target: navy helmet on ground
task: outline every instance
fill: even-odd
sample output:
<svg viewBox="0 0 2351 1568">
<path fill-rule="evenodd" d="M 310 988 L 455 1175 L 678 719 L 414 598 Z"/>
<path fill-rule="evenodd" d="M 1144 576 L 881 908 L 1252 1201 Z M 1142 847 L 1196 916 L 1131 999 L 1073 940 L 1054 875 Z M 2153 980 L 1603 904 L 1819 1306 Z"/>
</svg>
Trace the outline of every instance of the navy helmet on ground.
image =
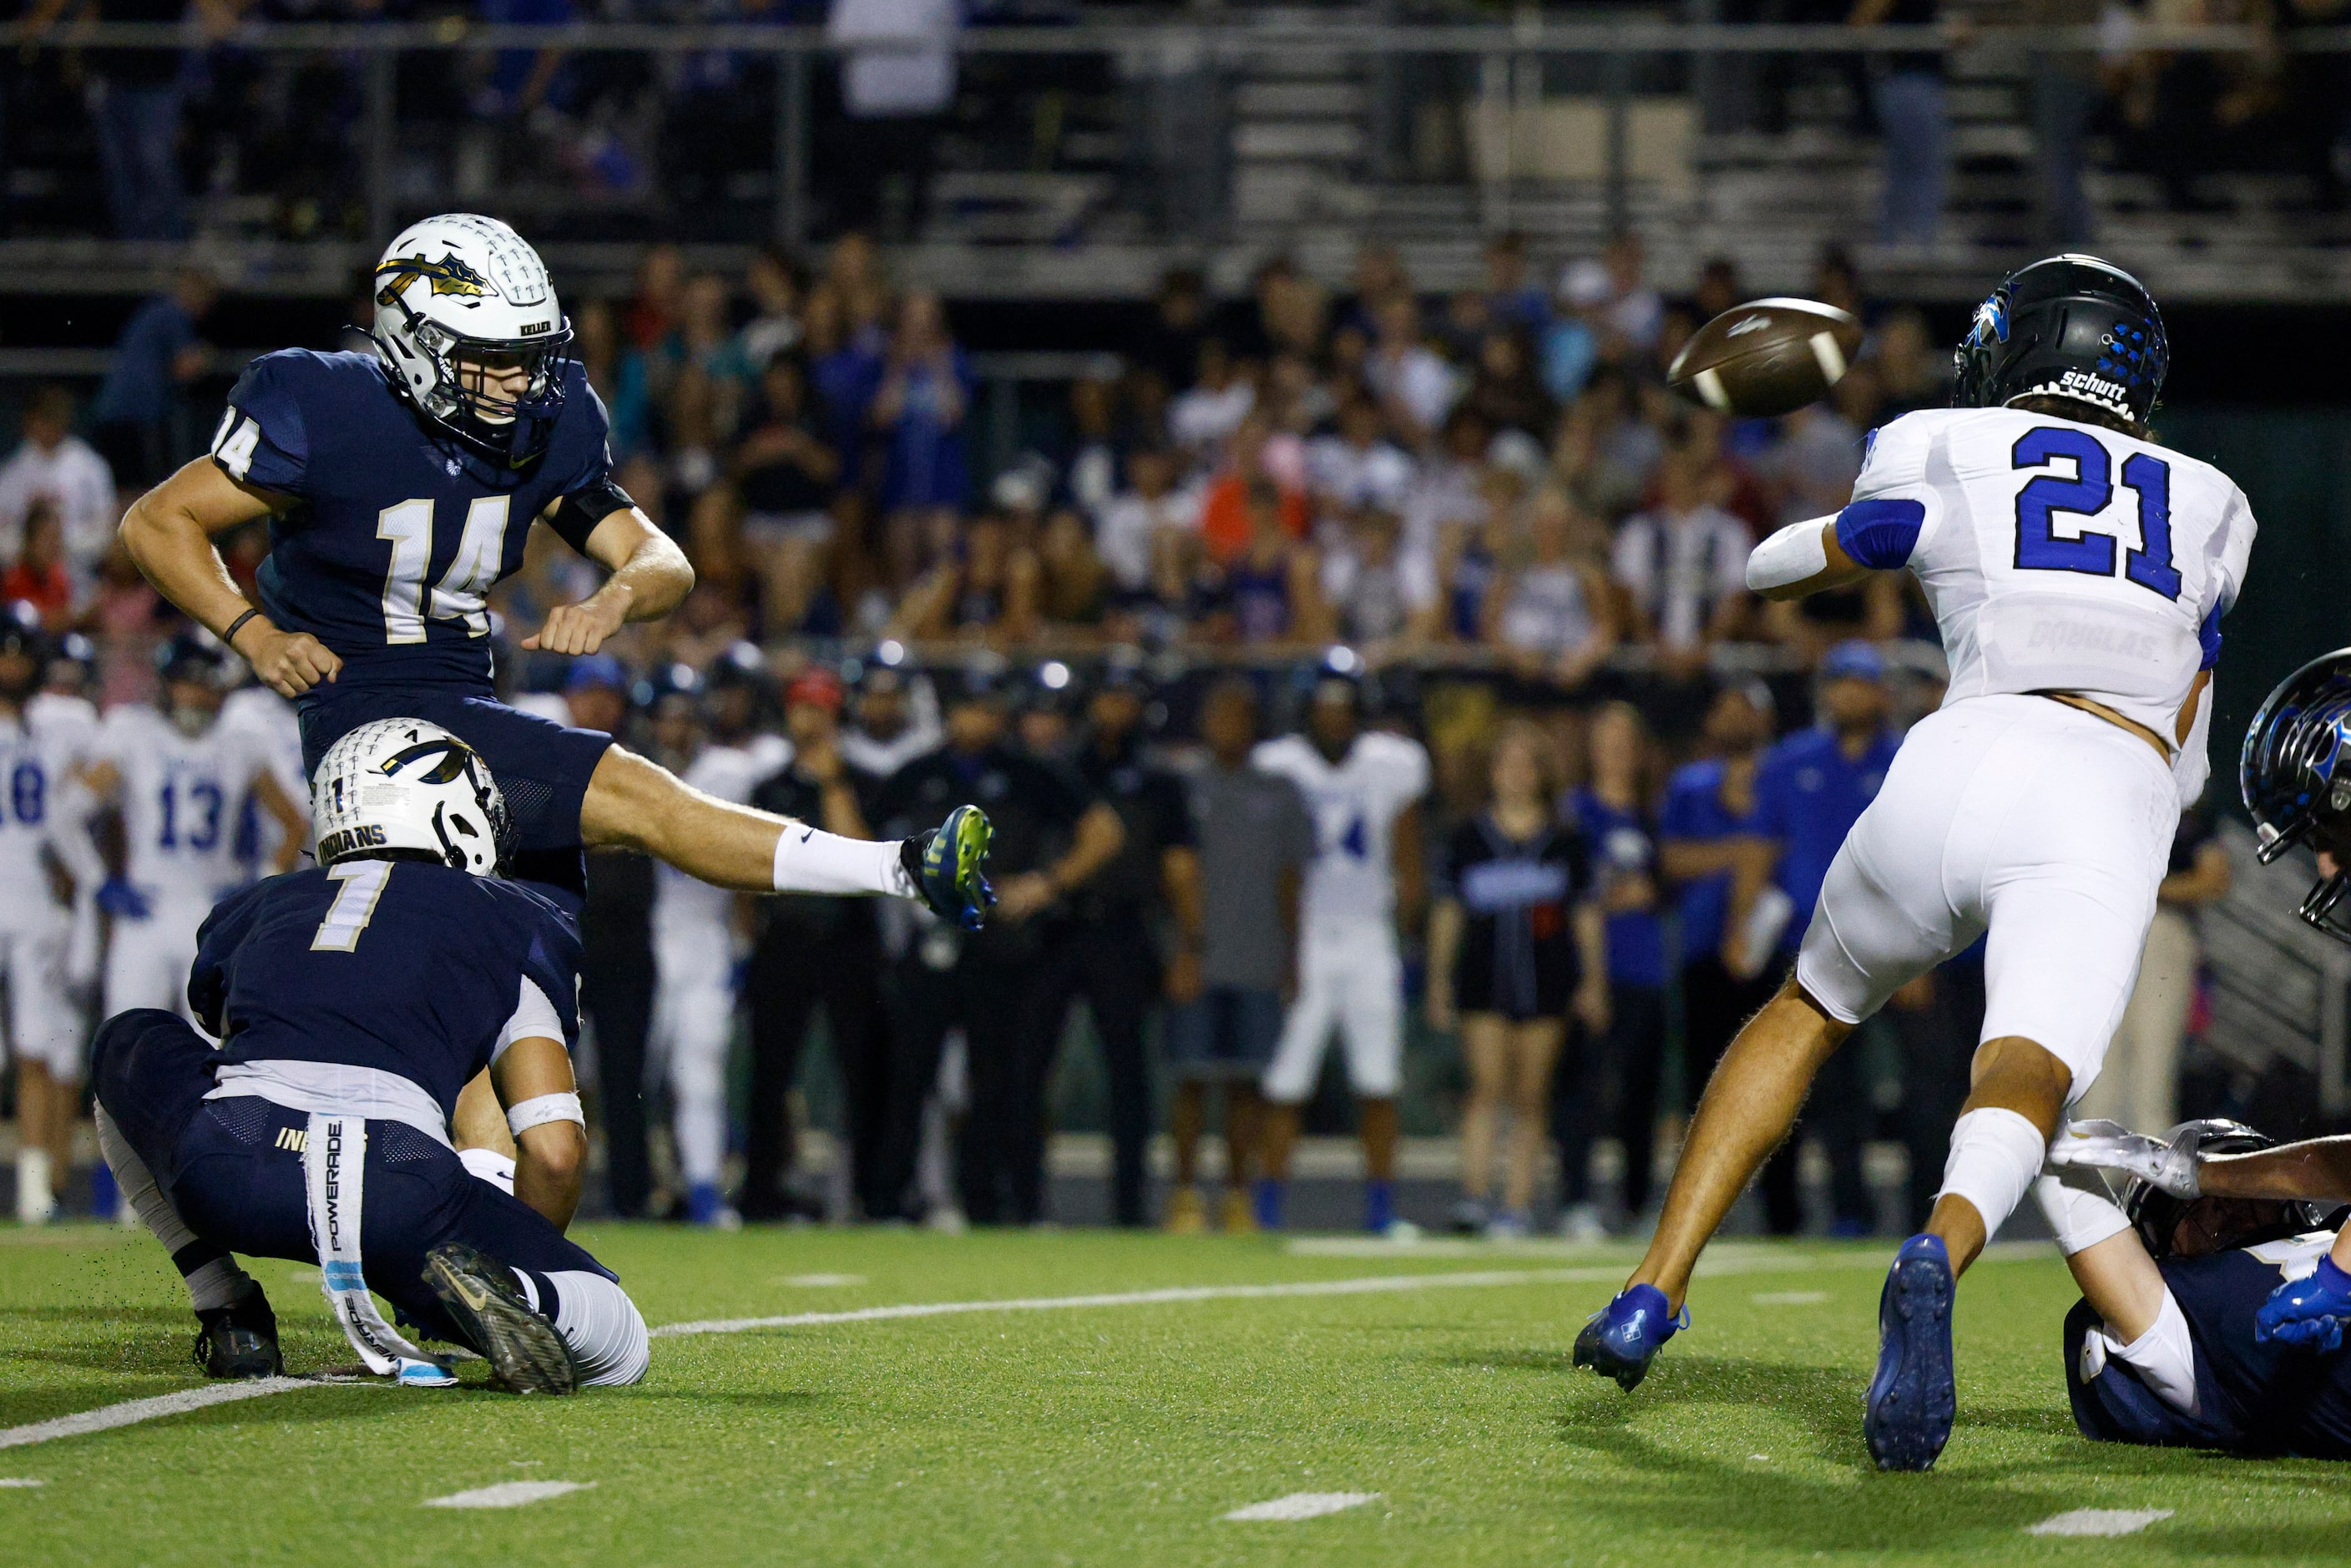
<svg viewBox="0 0 2351 1568">
<path fill-rule="evenodd" d="M 2095 256 L 2070 254 L 2040 260 L 2008 276 L 1979 307 L 1973 324 L 1956 352 L 1955 407 L 2004 407 L 2028 396 L 2060 397 L 2088 404 L 2140 425 L 2155 408 L 2168 368 L 2168 344 L 2159 312 L 2149 292 L 2130 275 Z"/>
<path fill-rule="evenodd" d="M 2177 1198 L 2143 1178 L 2132 1177 L 2124 1194 L 2122 1206 L 2150 1256 L 2159 1260 L 2171 1256 L 2197 1257 L 2299 1235 L 2325 1227 L 2329 1206 L 2312 1202 L 2238 1199 L 2214 1197 Z M 2162 1136 L 2175 1146 L 2186 1140 L 2199 1156 L 2248 1154 L 2275 1146 L 2276 1141 L 2242 1123 L 2223 1117 L 2179 1123 Z"/>
<path fill-rule="evenodd" d="M 2273 689 L 2250 725 L 2241 754 L 2239 786 L 2260 838 L 2260 862 L 2272 863 L 2295 846 L 2307 843 L 2342 856 L 2351 846 L 2351 648 L 2313 659 Z M 2298 911 L 2306 923 L 2351 943 L 2351 920 L 2343 907 L 2351 896 L 2351 871 L 2339 870 L 2315 883 Z"/>
</svg>

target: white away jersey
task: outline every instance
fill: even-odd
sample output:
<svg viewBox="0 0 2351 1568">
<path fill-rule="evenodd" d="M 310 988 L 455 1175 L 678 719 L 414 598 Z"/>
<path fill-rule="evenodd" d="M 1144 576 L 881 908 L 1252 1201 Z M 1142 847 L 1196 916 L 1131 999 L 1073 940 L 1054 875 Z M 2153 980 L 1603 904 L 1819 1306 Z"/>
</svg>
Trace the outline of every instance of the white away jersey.
<svg viewBox="0 0 2351 1568">
<path fill-rule="evenodd" d="M 1394 918 L 1393 832 L 1395 821 L 1428 789 L 1431 763 L 1418 742 L 1393 734 L 1367 731 L 1359 735 L 1344 758 L 1334 767 L 1301 735 L 1263 742 L 1252 752 L 1253 766 L 1293 781 L 1302 794 L 1315 826 L 1316 852 L 1301 895 L 1302 924 L 1316 929 L 1387 925 Z"/>
<path fill-rule="evenodd" d="M 267 743 L 252 727 L 216 722 L 193 738 L 151 705 L 131 703 L 107 712 L 91 748 L 92 760 L 112 764 L 120 779 L 119 800 L 127 856 L 126 878 L 157 906 L 205 909 L 248 879 L 236 855 L 238 821 L 255 777 L 272 767 Z"/>
<path fill-rule="evenodd" d="M 683 781 L 695 789 L 737 804 L 747 804 L 757 787 L 789 763 L 793 753 L 790 743 L 779 736 L 762 735 L 737 746 L 706 746 L 683 772 Z M 715 932 L 722 943 L 730 928 L 734 894 L 698 880 L 664 863 L 656 865 L 656 894 L 653 918 L 658 927 L 674 931 L 689 928 Z"/>
<path fill-rule="evenodd" d="M 0 929 L 21 931 L 63 918 L 64 910 L 53 901 L 43 852 L 56 828 L 53 819 L 68 776 L 96 728 L 86 704 L 62 710 L 36 697 L 21 719 L 0 717 L 0 886 L 10 890 L 0 901 Z"/>
<path fill-rule="evenodd" d="M 1876 431 L 1850 504 L 1836 522 L 1840 542 L 1863 565 L 1907 566 L 1917 575 L 1938 621 L 1951 672 L 1947 704 L 1982 695 L 2066 691 L 2090 696 L 2173 742 L 2178 716 L 2198 674 L 2218 656 L 2219 620 L 2241 591 L 2256 526 L 2241 490 L 2211 465 L 2110 430 L 2017 409 L 1914 412 Z"/>
</svg>

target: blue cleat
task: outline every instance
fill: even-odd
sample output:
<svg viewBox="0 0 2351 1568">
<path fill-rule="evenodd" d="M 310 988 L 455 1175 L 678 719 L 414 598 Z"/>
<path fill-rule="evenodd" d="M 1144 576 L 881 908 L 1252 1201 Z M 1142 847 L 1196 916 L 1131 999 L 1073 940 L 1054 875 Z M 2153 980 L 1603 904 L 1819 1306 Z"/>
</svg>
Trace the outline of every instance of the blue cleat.
<svg viewBox="0 0 2351 1568">
<path fill-rule="evenodd" d="M 1950 1322 L 1956 1281 L 1941 1238 L 1922 1233 L 1903 1243 L 1887 1275 L 1880 1303 L 1881 1354 L 1865 1406 L 1865 1434 L 1870 1453 L 1881 1470 L 1923 1471 L 1931 1469 L 1949 1440 L 1957 1407 Z"/>
<path fill-rule="evenodd" d="M 1591 1318 L 1577 1337 L 1573 1349 L 1573 1364 L 1615 1380 L 1623 1390 L 1631 1391 L 1643 1380 L 1652 1358 L 1675 1333 L 1689 1325 L 1687 1304 L 1678 1315 L 1670 1314 L 1665 1294 L 1653 1285 L 1640 1284 L 1627 1288 Z"/>
<path fill-rule="evenodd" d="M 1364 1194 L 1364 1229 L 1374 1235 L 1385 1235 L 1395 1221 L 1393 1186 L 1391 1182 L 1378 1179 L 1366 1180 Z"/>
<path fill-rule="evenodd" d="M 975 805 L 955 807 L 940 828 L 901 841 L 901 863 L 924 904 L 936 915 L 967 930 L 979 930 L 997 897 L 985 874 L 993 829 L 986 814 Z"/>
<path fill-rule="evenodd" d="M 1251 1197 L 1254 1220 L 1260 1230 L 1278 1231 L 1284 1228 L 1284 1183 L 1272 1177 L 1259 1177 L 1252 1184 Z"/>
</svg>

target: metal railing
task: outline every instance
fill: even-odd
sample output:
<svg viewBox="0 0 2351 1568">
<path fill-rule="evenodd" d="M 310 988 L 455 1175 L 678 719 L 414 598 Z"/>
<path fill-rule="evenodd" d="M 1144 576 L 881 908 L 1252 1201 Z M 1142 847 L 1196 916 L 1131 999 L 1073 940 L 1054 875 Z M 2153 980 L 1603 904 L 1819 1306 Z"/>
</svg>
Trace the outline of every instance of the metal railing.
<svg viewBox="0 0 2351 1568">
<path fill-rule="evenodd" d="M 1223 21 L 1084 17 L 1068 26 L 973 26 L 947 38 L 893 43 L 831 38 L 822 27 L 590 23 L 558 26 L 482 25 L 458 16 L 415 24 L 246 23 L 221 33 L 189 25 L 76 22 L 37 31 L 20 24 L 0 27 L 0 44 L 54 49 L 160 48 L 356 57 L 361 72 L 364 203 L 370 236 L 380 243 L 395 225 L 392 160 L 399 132 L 394 65 L 400 55 L 540 51 L 675 56 L 717 53 L 775 62 L 769 234 L 794 246 L 809 238 L 812 64 L 842 55 L 951 50 L 964 57 L 1113 57 L 1144 76 L 1198 76 L 1207 84 L 1250 63 L 1312 54 L 1384 60 L 1411 56 L 1489 61 L 1515 102 L 1527 62 L 1573 57 L 1598 63 L 1605 115 L 1603 183 L 1610 229 L 1621 232 L 1630 216 L 1629 124 L 1636 61 L 1680 62 L 1783 55 L 1861 57 L 1977 50 L 2083 56 L 2126 48 L 2216 54 L 2340 54 L 2351 51 L 2351 26 L 2276 31 L 2243 26 L 2137 26 L 2122 36 L 2105 26 L 1979 28 L 1962 43 L 1938 26 L 1730 24 L 1638 19 L 1552 21 L 1530 6 L 1508 21 L 1409 26 L 1353 17 L 1309 21 L 1235 14 Z"/>
</svg>

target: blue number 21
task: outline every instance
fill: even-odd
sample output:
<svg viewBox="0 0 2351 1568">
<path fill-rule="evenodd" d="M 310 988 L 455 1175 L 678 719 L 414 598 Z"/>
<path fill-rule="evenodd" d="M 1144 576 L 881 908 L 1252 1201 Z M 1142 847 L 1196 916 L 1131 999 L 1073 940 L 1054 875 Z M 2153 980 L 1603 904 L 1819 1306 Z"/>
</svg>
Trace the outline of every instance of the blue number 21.
<svg viewBox="0 0 2351 1568">
<path fill-rule="evenodd" d="M 2012 466 L 2018 469 L 2048 468 L 2056 459 L 2073 458 L 2076 476 L 2069 479 L 2049 472 L 2030 480 L 2018 494 L 2015 565 L 2021 570 L 2072 571 L 2104 577 L 2115 573 L 2116 538 L 2112 534 L 2085 529 L 2075 538 L 2056 538 L 2051 531 L 2051 517 L 2059 511 L 2091 517 L 2103 511 L 2113 498 L 2109 455 L 2103 444 L 2083 430 L 2062 427 L 2038 427 L 2019 439 L 2012 450 Z M 2141 452 L 2125 460 L 2120 481 L 2137 496 L 2142 547 L 2127 550 L 2124 572 L 2128 580 L 2172 601 L 2179 597 L 2182 579 L 2172 559 L 2168 464 Z"/>
</svg>

